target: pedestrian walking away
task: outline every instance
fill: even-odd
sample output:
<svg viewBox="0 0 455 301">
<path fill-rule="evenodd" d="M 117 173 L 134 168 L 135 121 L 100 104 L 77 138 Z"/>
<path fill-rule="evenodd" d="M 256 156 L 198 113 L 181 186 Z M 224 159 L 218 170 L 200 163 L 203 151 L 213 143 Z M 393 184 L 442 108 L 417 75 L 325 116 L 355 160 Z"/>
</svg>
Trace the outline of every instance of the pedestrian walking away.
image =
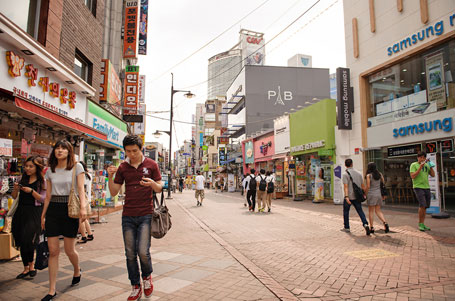
<svg viewBox="0 0 455 301">
<path fill-rule="evenodd" d="M 88 218 L 83 221 L 81 219 L 80 222 L 79 231 L 81 235 L 81 239 L 77 242 L 80 243 L 87 243 L 87 241 L 92 241 L 94 238 L 90 225 Z M 91 195 L 92 179 L 90 174 L 88 171 L 86 164 L 84 162 L 80 161 L 79 163 L 83 166 L 85 175 L 85 179 L 84 188 L 87 204 L 87 206 L 91 206 Z"/>
<path fill-rule="evenodd" d="M 266 192 L 266 203 L 268 210 L 268 212 L 271 212 L 271 209 L 272 197 L 274 194 L 275 188 L 274 190 L 275 184 L 275 179 L 272 175 L 272 173 L 268 171 L 266 174 L 267 189 Z"/>
<path fill-rule="evenodd" d="M 85 181 L 85 173 L 82 165 L 76 162 L 73 147 L 67 140 L 60 140 L 54 146 L 51 152 L 49 160 L 49 168 L 45 174 L 45 178 L 47 182 L 46 197 L 41 218 L 41 226 L 48 238 L 49 256 L 48 268 L 49 272 L 49 289 L 48 294 L 41 300 L 46 301 L 51 300 L 57 295 L 56 286 L 60 248 L 59 236 L 64 236 L 64 250 L 70 261 L 73 266 L 73 275 L 71 286 L 79 285 L 81 278 L 81 270 L 79 264 L 79 257 L 75 247 L 79 224 L 79 218 L 70 218 L 68 215 L 68 201 L 73 182 L 74 168 L 75 170 L 75 181 L 74 186 L 77 190 L 80 201 L 80 218 L 83 222 L 86 218 L 86 203 L 84 187 Z"/>
<path fill-rule="evenodd" d="M 153 210 L 153 193 L 161 192 L 163 185 L 159 168 L 156 162 L 142 154 L 142 139 L 136 135 L 127 135 L 123 140 L 123 145 L 127 158 L 119 167 L 111 166 L 108 167 L 109 189 L 112 197 L 116 196 L 125 182 L 125 201 L 122 214 L 122 228 L 125 251 L 128 276 L 132 286 L 132 290 L 130 295 L 127 300 L 139 300 L 142 295 L 142 288 L 139 268 L 137 259 L 140 259 L 144 295 L 149 298 L 153 291 L 153 286 L 151 274 L 153 271 L 150 253 L 151 235 L 151 222 Z"/>
<path fill-rule="evenodd" d="M 179 192 L 182 193 L 183 193 L 184 180 L 183 177 L 180 177 L 179 180 Z"/>
<path fill-rule="evenodd" d="M 244 207 L 247 207 L 247 197 L 248 187 L 248 183 L 249 179 L 248 181 L 249 174 L 247 172 L 244 177 L 242 181 L 242 191 L 246 192 L 244 193 Z"/>
<path fill-rule="evenodd" d="M 350 232 L 349 217 L 349 213 L 351 205 L 353 205 L 357 212 L 362 222 L 362 224 L 366 232 L 366 235 L 370 235 L 370 231 L 369 226 L 362 208 L 361 201 L 354 191 L 354 183 L 358 187 L 364 188 L 364 184 L 362 175 L 358 171 L 353 168 L 353 163 L 352 159 L 346 159 L 345 162 L 346 171 L 343 175 L 342 180 L 344 188 L 343 216 L 344 220 L 344 227 L 342 230 L 346 232 Z"/>
<path fill-rule="evenodd" d="M 264 212 L 265 208 L 266 199 L 267 193 L 267 188 L 266 173 L 264 169 L 260 169 L 260 174 L 256 177 L 256 181 L 258 185 L 257 198 L 258 208 L 258 212 Z"/>
<path fill-rule="evenodd" d="M 15 200 L 19 194 L 18 206 L 12 218 L 12 233 L 16 247 L 20 248 L 20 253 L 24 268 L 23 272 L 18 275 L 15 279 L 21 279 L 28 276 L 33 278 L 37 273 L 34 267 L 34 257 L 35 249 L 38 243 L 39 236 L 41 232 L 40 220 L 42 213 L 42 205 L 46 196 L 46 185 L 43 172 L 44 162 L 40 156 L 32 156 L 26 159 L 24 166 L 24 172 L 19 182 L 14 183 L 14 187 L 11 195 Z"/>
<path fill-rule="evenodd" d="M 196 182 L 195 197 L 197 201 L 197 206 L 202 206 L 203 201 L 205 196 L 204 195 L 204 191 L 205 177 L 200 174 L 200 171 L 197 171 L 197 175 L 195 179 Z M 199 202 L 199 198 L 200 196 L 200 200 Z"/>
<path fill-rule="evenodd" d="M 385 196 L 382 196 L 381 191 L 381 183 L 384 184 L 384 179 L 382 174 L 378 171 L 375 163 L 371 161 L 368 165 L 366 174 L 365 179 L 366 185 L 365 189 L 365 193 L 367 196 L 367 203 L 369 210 L 370 233 L 374 233 L 374 212 L 383 223 L 385 233 L 389 233 L 389 226 L 381 210 L 381 207 Z"/>
<path fill-rule="evenodd" d="M 430 207 L 431 197 L 430 187 L 428 177 L 435 177 L 435 173 L 434 169 L 435 164 L 425 157 L 427 156 L 425 152 L 419 152 L 417 155 L 417 162 L 412 163 L 410 167 L 410 175 L 412 179 L 413 187 L 419 206 L 418 214 L 419 216 L 419 222 L 418 227 L 420 231 L 428 231 L 432 229 L 428 228 L 425 224 L 426 209 Z"/>
<path fill-rule="evenodd" d="M 247 178 L 247 200 L 249 207 L 249 211 L 253 212 L 255 211 L 256 199 L 256 193 L 257 183 L 255 177 L 255 169 L 250 169 L 250 174 Z"/>
</svg>

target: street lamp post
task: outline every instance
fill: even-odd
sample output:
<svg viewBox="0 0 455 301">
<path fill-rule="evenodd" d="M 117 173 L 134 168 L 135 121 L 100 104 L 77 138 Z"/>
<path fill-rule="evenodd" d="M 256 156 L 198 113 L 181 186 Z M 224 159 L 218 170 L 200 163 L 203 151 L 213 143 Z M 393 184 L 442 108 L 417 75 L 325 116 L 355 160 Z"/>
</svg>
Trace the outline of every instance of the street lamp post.
<svg viewBox="0 0 455 301">
<path fill-rule="evenodd" d="M 188 98 L 191 98 L 195 96 L 191 91 L 187 90 L 175 90 L 173 85 L 174 77 L 172 72 L 171 74 L 171 93 L 170 114 L 170 130 L 168 131 L 159 131 L 157 130 L 154 134 L 155 137 L 159 137 L 161 133 L 165 133 L 169 135 L 169 163 L 168 190 L 168 194 L 167 199 L 171 199 L 171 192 L 170 185 L 171 187 L 172 167 L 171 165 L 172 161 L 171 149 L 172 147 L 172 137 L 173 115 L 173 97 L 175 93 L 182 92 L 187 92 L 183 95 Z"/>
</svg>

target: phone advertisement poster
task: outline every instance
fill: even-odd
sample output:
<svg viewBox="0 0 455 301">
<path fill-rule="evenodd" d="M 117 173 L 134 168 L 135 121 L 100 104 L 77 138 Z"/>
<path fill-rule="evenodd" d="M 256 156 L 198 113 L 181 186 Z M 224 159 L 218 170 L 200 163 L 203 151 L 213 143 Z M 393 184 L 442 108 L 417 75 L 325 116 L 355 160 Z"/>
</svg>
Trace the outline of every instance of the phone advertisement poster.
<svg viewBox="0 0 455 301">
<path fill-rule="evenodd" d="M 436 213 L 440 213 L 440 203 L 439 186 L 439 182 L 437 170 L 437 162 L 436 153 L 432 153 L 427 155 L 427 157 L 434 165 L 433 169 L 435 173 L 435 177 L 433 177 L 429 176 L 429 181 L 431 196 L 431 201 L 430 206 L 427 210 L 426 212 L 432 214 Z"/>
</svg>

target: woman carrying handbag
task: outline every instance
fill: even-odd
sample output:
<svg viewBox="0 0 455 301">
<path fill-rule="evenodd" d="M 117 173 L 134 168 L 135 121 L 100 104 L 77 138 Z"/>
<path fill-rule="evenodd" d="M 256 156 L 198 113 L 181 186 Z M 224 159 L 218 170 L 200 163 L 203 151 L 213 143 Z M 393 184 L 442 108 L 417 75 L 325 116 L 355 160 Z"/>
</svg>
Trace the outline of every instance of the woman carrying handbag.
<svg viewBox="0 0 455 301">
<path fill-rule="evenodd" d="M 35 248 L 38 242 L 38 238 L 40 234 L 40 219 L 42 212 L 42 205 L 44 201 L 46 193 L 46 187 L 43 173 L 44 163 L 42 158 L 38 156 L 32 156 L 26 159 L 24 166 L 24 172 L 20 181 L 15 183 L 12 193 L 14 199 L 18 198 L 17 208 L 14 213 L 12 221 L 12 232 L 16 246 L 20 248 L 20 252 L 24 268 L 23 272 L 18 275 L 15 279 L 21 279 L 28 276 L 32 277 L 36 276 L 37 272 L 34 266 L 34 258 Z"/>
<path fill-rule="evenodd" d="M 86 202 L 84 189 L 85 177 L 84 169 L 80 163 L 76 163 L 73 148 L 70 142 L 63 140 L 59 140 L 53 147 L 49 160 L 49 168 L 46 173 L 45 177 L 47 181 L 47 192 L 41 219 L 41 226 L 45 231 L 48 238 L 49 256 L 49 292 L 41 301 L 51 300 L 57 295 L 56 290 L 56 286 L 58 267 L 58 259 L 60 250 L 59 241 L 60 234 L 64 237 L 64 250 L 74 268 L 74 272 L 71 284 L 72 287 L 80 283 L 81 277 L 81 273 L 78 254 L 75 249 L 76 238 L 79 225 L 79 219 L 69 217 L 68 212 L 68 203 L 71 190 L 74 185 L 80 200 L 80 216 L 81 220 L 86 220 Z M 72 182 L 74 177 L 75 183 Z"/>
<path fill-rule="evenodd" d="M 367 196 L 367 204 L 369 209 L 369 213 L 370 233 L 374 233 L 374 229 L 373 225 L 375 212 L 379 219 L 383 222 L 385 233 L 389 233 L 389 226 L 385 219 L 381 209 L 382 204 L 384 197 L 381 191 L 381 182 L 384 183 L 384 179 L 382 174 L 378 171 L 375 163 L 371 161 L 368 165 L 366 174 L 365 178 L 366 180 L 366 186 L 365 193 Z"/>
</svg>

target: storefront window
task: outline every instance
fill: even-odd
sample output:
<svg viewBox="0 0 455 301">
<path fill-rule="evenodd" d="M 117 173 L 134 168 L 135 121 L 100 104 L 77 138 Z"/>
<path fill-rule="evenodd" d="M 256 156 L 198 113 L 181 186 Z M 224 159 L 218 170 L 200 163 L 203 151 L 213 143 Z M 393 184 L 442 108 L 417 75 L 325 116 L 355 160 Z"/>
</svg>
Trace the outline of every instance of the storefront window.
<svg viewBox="0 0 455 301">
<path fill-rule="evenodd" d="M 454 81 L 455 61 L 453 54 L 453 50 L 455 47 L 455 41 L 452 40 L 386 69 L 378 72 L 368 77 L 369 87 L 370 106 L 368 114 L 368 126 L 373 126 L 390 122 L 401 119 L 404 119 L 443 110 L 450 109 L 455 107 L 455 85 Z"/>
</svg>

